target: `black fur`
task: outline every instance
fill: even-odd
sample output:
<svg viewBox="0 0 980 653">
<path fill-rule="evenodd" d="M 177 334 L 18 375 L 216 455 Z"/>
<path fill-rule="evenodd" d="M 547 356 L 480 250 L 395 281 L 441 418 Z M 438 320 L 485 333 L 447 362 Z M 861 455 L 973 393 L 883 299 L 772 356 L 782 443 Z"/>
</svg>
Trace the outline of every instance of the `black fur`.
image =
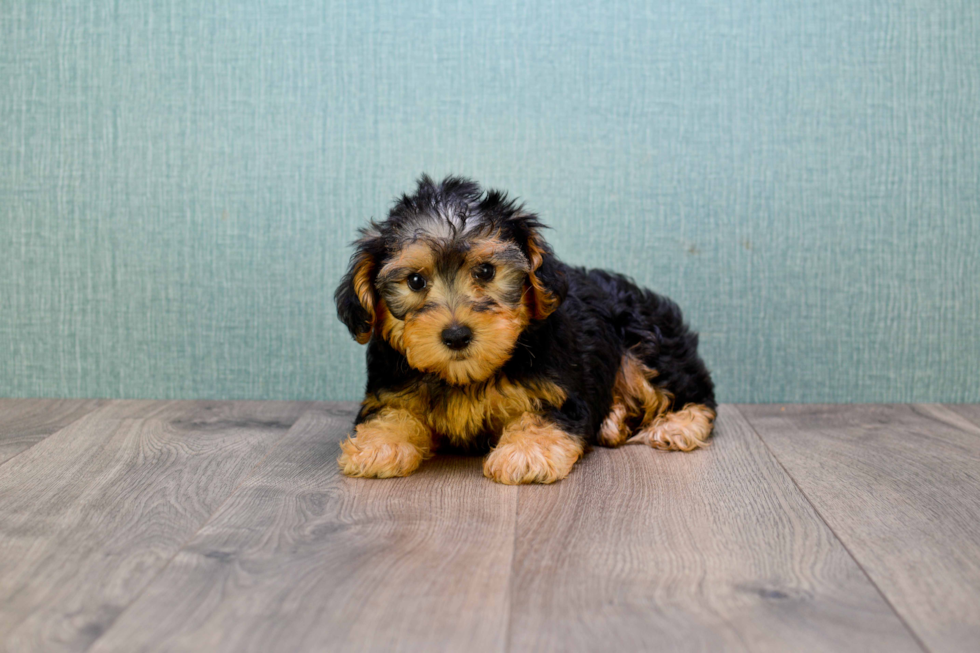
<svg viewBox="0 0 980 653">
<path fill-rule="evenodd" d="M 559 307 L 545 319 L 535 321 L 522 333 L 511 357 L 500 370 L 513 381 L 527 385 L 545 379 L 562 387 L 568 395 L 564 405 L 549 408 L 549 416 L 566 431 L 594 444 L 602 422 L 611 409 L 613 384 L 621 359 L 628 350 L 658 374 L 654 383 L 674 395 L 673 410 L 694 402 L 716 409 L 712 379 L 697 352 L 698 338 L 684 322 L 680 308 L 669 299 L 637 286 L 628 277 L 605 271 L 571 267 L 561 262 L 540 238 L 541 222 L 504 194 L 493 190 L 482 193 L 476 182 L 450 176 L 439 185 L 423 175 L 415 195 L 400 197 L 386 221 L 373 224 L 356 244 L 358 250 L 352 261 L 363 255 L 375 256 L 379 268 L 385 259 L 414 237 L 415 229 L 440 211 L 452 210 L 463 226 L 501 233 L 528 253 L 532 237 L 543 252 L 543 261 L 536 274 L 545 287 L 561 300 Z M 380 337 L 372 337 L 367 351 L 368 394 L 418 383 L 445 384 L 433 375 L 420 373 L 409 366 L 405 358 Z M 356 337 L 370 328 L 351 286 L 353 273 L 349 272 L 336 292 L 338 315 Z M 358 423 L 371 415 L 361 412 Z"/>
</svg>

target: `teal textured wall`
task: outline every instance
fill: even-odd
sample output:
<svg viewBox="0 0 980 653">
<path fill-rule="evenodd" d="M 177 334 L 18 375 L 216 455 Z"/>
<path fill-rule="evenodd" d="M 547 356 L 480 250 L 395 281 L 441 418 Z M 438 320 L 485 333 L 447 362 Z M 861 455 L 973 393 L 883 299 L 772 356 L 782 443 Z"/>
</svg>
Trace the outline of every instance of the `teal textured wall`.
<svg viewBox="0 0 980 653">
<path fill-rule="evenodd" d="M 418 173 L 461 173 L 513 191 L 554 227 L 550 239 L 566 261 L 617 268 L 679 301 L 700 333 L 723 401 L 980 401 L 980 4 L 974 1 L 740 0 L 490 2 L 126 1 L 3 0 L 0 17 L 0 396 L 71 396 L 352 399 L 362 390 L 364 354 L 335 319 L 331 297 L 357 226 L 386 212 L 392 196 L 410 188 Z"/>
</svg>

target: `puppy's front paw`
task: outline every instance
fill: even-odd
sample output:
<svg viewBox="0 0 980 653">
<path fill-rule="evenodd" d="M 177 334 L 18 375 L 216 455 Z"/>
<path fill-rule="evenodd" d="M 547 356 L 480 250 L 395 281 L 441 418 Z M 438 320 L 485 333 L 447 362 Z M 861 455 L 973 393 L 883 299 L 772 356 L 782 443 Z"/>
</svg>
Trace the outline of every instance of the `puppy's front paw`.
<svg viewBox="0 0 980 653">
<path fill-rule="evenodd" d="M 500 442 L 484 460 L 484 475 L 497 482 L 510 485 L 536 483 L 548 484 L 565 478 L 583 452 L 582 444 L 557 428 L 544 422 L 538 418 L 526 418 L 514 428 L 505 430 Z"/>
<path fill-rule="evenodd" d="M 406 442 L 382 442 L 374 441 L 363 444 L 358 443 L 359 438 L 350 438 L 341 444 L 342 453 L 338 460 L 338 464 L 345 475 L 356 477 L 381 478 L 407 476 L 416 470 L 423 460 L 423 456 L 415 446 Z"/>
<path fill-rule="evenodd" d="M 400 432 L 395 426 L 382 423 L 377 424 L 369 422 L 358 426 L 356 436 L 341 443 L 342 454 L 338 459 L 338 463 L 343 473 L 349 476 L 375 478 L 383 478 L 407 476 L 416 470 L 429 453 L 428 447 L 418 447 L 412 440 L 419 440 L 418 434 L 413 432 Z"/>
</svg>

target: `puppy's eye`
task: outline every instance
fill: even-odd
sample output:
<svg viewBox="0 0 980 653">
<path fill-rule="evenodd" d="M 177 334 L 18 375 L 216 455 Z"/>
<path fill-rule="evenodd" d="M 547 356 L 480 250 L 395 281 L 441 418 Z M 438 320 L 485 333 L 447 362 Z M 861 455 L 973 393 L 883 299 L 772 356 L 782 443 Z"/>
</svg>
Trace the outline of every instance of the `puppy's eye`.
<svg viewBox="0 0 980 653">
<path fill-rule="evenodd" d="M 417 273 L 412 273 L 407 278 L 407 283 L 410 289 L 417 292 L 423 290 L 427 284 L 426 279 L 421 275 Z"/>
<path fill-rule="evenodd" d="M 473 268 L 473 276 L 477 279 L 483 281 L 489 281 L 493 279 L 495 274 L 495 267 L 489 263 L 483 263 Z"/>
</svg>

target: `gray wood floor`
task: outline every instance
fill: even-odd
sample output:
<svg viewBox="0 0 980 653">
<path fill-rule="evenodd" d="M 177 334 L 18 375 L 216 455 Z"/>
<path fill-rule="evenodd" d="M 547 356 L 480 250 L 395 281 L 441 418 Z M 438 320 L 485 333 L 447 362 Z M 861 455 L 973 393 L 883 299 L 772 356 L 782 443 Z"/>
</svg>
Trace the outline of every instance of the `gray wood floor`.
<svg viewBox="0 0 980 653">
<path fill-rule="evenodd" d="M 375 481 L 342 477 L 333 460 L 355 414 L 355 404 L 272 402 L 181 402 L 0 399 L 0 651 L 720 651 L 980 651 L 980 406 L 904 405 L 838 406 L 723 406 L 713 446 L 694 453 L 662 453 L 640 445 L 592 451 L 565 481 L 552 486 L 501 487 L 482 478 L 479 458 L 437 457 L 410 478 Z"/>
</svg>

